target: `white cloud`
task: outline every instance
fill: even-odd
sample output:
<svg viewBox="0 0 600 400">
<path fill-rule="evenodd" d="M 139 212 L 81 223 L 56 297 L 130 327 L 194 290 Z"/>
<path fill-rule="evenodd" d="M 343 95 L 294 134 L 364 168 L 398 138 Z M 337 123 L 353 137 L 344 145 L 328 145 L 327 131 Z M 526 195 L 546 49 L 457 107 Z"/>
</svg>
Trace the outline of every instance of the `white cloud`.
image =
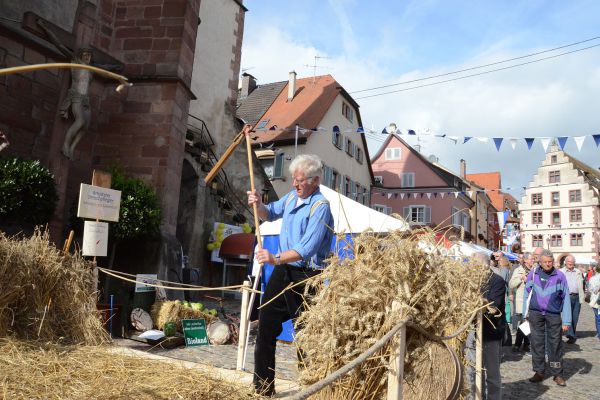
<svg viewBox="0 0 600 400">
<path fill-rule="evenodd" d="M 600 53 L 597 48 L 586 51 L 525 66 L 444 84 L 366 99 L 358 100 L 363 123 L 369 129 L 372 124 L 377 132 L 392 121 L 400 128 L 428 129 L 432 132 L 458 136 L 516 137 L 559 136 L 576 136 L 600 133 L 600 124 L 597 118 L 596 98 L 600 85 Z M 467 159 L 468 172 L 502 171 L 503 187 L 524 187 L 531 179 L 544 155 L 539 143 L 529 152 L 524 141 L 519 141 L 514 152 L 506 139 L 498 153 L 492 142 L 485 144 L 476 141 L 455 145 L 444 139 L 426 138 L 420 143 L 426 156 L 434 152 L 449 169 L 457 171 L 459 158 Z M 317 75 L 329 73 L 349 91 L 372 87 L 424 77 L 518 56 L 541 49 L 512 52 L 508 49 L 511 42 L 510 38 L 504 38 L 501 43 L 495 43 L 484 49 L 478 59 L 466 60 L 462 65 L 448 65 L 442 70 L 424 70 L 395 74 L 389 72 L 402 66 L 402 59 L 395 61 L 387 57 L 371 57 L 363 59 L 348 54 L 327 60 L 332 70 L 317 70 Z M 295 69 L 300 77 L 312 75 L 312 69 L 303 68 L 303 64 L 309 64 L 316 54 L 325 55 L 313 46 L 303 43 L 275 27 L 262 27 L 245 35 L 242 66 L 253 66 L 252 74 L 262 83 L 285 80 L 289 70 Z M 588 138 L 581 153 L 577 152 L 574 141 L 570 140 L 565 150 L 596 168 L 598 151 L 592 139 Z M 386 92 L 431 82 L 424 81 L 381 90 Z M 354 93 L 355 99 L 374 92 Z M 374 154 L 377 149 L 372 146 L 369 153 Z M 370 144 L 377 145 L 377 141 L 371 140 Z"/>
</svg>

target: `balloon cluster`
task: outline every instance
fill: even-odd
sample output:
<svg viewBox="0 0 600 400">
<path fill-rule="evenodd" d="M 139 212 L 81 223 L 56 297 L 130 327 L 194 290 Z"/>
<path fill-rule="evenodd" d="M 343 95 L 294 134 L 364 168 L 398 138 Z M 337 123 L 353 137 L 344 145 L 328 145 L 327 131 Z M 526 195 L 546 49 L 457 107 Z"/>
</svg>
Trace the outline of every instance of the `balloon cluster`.
<svg viewBox="0 0 600 400">
<path fill-rule="evenodd" d="M 222 242 L 224 238 L 225 224 L 221 223 L 218 223 L 215 232 L 213 232 L 214 241 L 207 244 L 207 249 L 210 251 L 220 247 Z"/>
</svg>

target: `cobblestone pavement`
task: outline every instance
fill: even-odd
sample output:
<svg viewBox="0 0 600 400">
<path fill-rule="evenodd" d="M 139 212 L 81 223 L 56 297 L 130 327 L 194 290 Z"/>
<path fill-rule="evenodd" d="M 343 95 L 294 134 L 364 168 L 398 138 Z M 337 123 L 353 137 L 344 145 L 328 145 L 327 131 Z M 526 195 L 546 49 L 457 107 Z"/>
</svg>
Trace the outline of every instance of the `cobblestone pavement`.
<svg viewBox="0 0 600 400">
<path fill-rule="evenodd" d="M 596 336 L 593 311 L 585 303 L 582 307 L 578 327 L 578 339 L 575 344 L 565 344 L 564 369 L 564 377 L 567 382 L 567 387 L 560 387 L 555 384 L 551 377 L 540 383 L 531 383 L 527 380 L 533 375 L 531 356 L 520 353 L 513 353 L 510 347 L 503 347 L 504 358 L 501 367 L 503 390 L 503 398 L 509 400 L 527 400 L 531 399 L 550 400 L 560 399 L 579 400 L 600 400 L 600 341 Z"/>
<path fill-rule="evenodd" d="M 572 400 L 600 400 L 600 341 L 596 336 L 593 312 L 589 306 L 583 305 L 578 326 L 578 340 L 574 345 L 565 344 L 564 377 L 567 382 L 567 387 L 558 387 L 550 377 L 541 383 L 534 384 L 527 381 L 533 374 L 530 356 L 512 352 L 510 347 L 503 347 L 503 361 L 501 366 L 504 400 L 528 400 L 532 399 L 549 400 L 567 399 Z M 236 366 L 237 354 L 237 345 L 231 345 L 165 349 L 155 348 L 150 350 L 148 345 L 128 340 L 116 340 L 117 345 L 149 351 L 154 354 L 216 367 L 234 370 Z M 277 344 L 276 365 L 276 378 L 291 381 L 297 380 L 296 350 L 295 345 L 281 342 Z M 246 371 L 253 372 L 254 336 L 251 336 L 246 365 Z"/>
</svg>

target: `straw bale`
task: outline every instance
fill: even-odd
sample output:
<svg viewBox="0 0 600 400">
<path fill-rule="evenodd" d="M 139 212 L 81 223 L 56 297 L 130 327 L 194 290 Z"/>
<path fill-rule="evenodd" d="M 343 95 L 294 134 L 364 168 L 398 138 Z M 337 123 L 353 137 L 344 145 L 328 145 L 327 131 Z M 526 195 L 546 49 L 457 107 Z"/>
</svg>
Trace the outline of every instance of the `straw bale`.
<svg viewBox="0 0 600 400">
<path fill-rule="evenodd" d="M 52 344 L 41 346 L 26 342 L 5 338 L 0 340 L 0 368 L 2 380 L 0 395 L 7 399 L 134 399 L 146 400 L 163 399 L 241 400 L 249 397 L 249 388 L 239 383 L 226 382 L 211 374 L 173 364 L 151 359 L 111 352 L 109 346 L 63 346 Z"/>
<path fill-rule="evenodd" d="M 102 326 L 96 306 L 95 279 L 91 263 L 78 256 L 63 255 L 56 247 L 50 244 L 48 233 L 36 230 L 33 236 L 25 238 L 10 238 L 0 232 L 0 337 L 11 336 L 27 340 L 38 340 L 68 343 L 100 344 L 108 340 L 108 335 Z"/>
<path fill-rule="evenodd" d="M 372 345 L 402 319 L 408 318 L 429 333 L 438 336 L 448 335 L 467 323 L 474 311 L 483 305 L 480 288 L 490 271 L 481 265 L 447 257 L 435 241 L 433 232 L 409 237 L 397 231 L 382 238 L 367 231 L 354 239 L 354 259 L 332 258 L 329 266 L 310 286 L 315 293 L 307 305 L 307 309 L 296 323 L 304 328 L 297 333 L 296 342 L 303 352 L 305 368 L 300 371 L 300 381 L 305 384 L 317 382 L 354 359 Z M 432 386 L 430 393 L 421 393 L 417 390 L 407 394 L 407 398 L 432 399 L 431 393 L 438 393 L 440 398 L 445 398 L 449 381 L 452 385 L 453 369 L 437 365 L 442 356 L 429 345 L 427 337 L 409 327 L 407 331 L 405 366 L 405 383 L 417 389 L 422 384 Z M 386 346 L 381 351 L 333 385 L 318 394 L 316 399 L 384 399 L 387 389 L 387 370 L 391 346 Z M 459 352 L 466 337 L 466 332 L 450 343 Z M 447 378 L 431 382 L 432 371 Z M 399 307 L 391 309 L 394 301 Z M 449 353 L 441 347 L 442 352 Z M 429 249 L 427 254 L 423 248 Z"/>
<path fill-rule="evenodd" d="M 158 329 L 163 329 L 164 324 L 168 322 L 172 322 L 176 323 L 178 331 L 182 332 L 182 325 L 181 320 L 186 319 L 206 319 L 207 326 L 212 321 L 218 319 L 218 318 L 206 312 L 189 308 L 182 305 L 179 301 L 175 300 L 176 301 L 169 301 L 155 302 L 151 308 L 151 315 L 154 323 Z"/>
</svg>

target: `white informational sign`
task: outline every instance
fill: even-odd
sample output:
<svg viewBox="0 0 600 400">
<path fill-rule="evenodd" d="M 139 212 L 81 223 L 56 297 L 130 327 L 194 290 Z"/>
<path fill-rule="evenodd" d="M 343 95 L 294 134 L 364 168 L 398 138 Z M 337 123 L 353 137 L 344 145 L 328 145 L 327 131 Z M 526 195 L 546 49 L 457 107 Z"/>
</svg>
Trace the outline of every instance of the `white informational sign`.
<svg viewBox="0 0 600 400">
<path fill-rule="evenodd" d="M 146 285 L 145 283 L 152 284 L 158 284 L 157 279 L 157 274 L 136 274 L 136 281 L 135 292 L 150 292 L 155 291 L 156 287 Z"/>
<path fill-rule="evenodd" d="M 217 238 L 217 233 L 219 230 L 219 226 L 223 226 L 220 230 L 223 239 L 224 239 L 232 234 L 240 233 L 244 232 L 243 231 L 242 227 L 234 225 L 225 224 L 223 223 L 215 222 L 213 227 L 213 231 L 211 234 L 210 242 L 214 242 Z M 211 261 L 218 262 L 222 263 L 224 261 L 219 257 L 220 247 L 219 247 L 212 250 L 211 255 Z"/>
<path fill-rule="evenodd" d="M 121 191 L 81 183 L 77 216 L 81 218 L 85 218 L 117 222 L 119 218 L 120 201 L 121 197 Z"/>
<path fill-rule="evenodd" d="M 82 255 L 87 256 L 98 256 L 105 257 L 107 256 L 108 232 L 108 223 L 103 222 L 85 221 L 84 226 Z"/>
</svg>

